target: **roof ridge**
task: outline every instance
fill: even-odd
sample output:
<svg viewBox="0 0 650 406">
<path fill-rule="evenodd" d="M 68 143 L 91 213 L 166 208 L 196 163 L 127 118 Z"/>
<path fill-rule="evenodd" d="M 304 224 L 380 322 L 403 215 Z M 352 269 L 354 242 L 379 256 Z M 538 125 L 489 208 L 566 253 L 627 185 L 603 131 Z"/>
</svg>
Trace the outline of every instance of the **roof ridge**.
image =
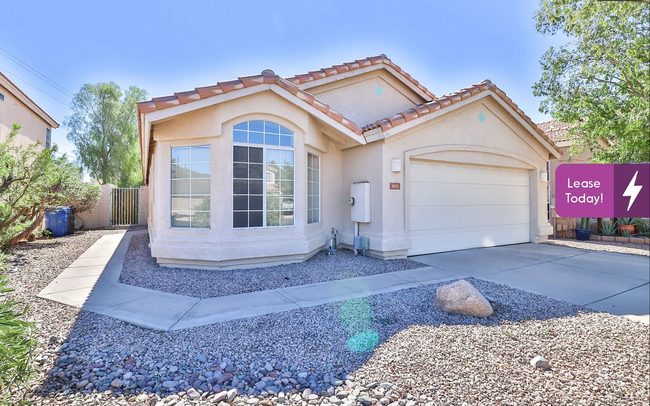
<svg viewBox="0 0 650 406">
<path fill-rule="evenodd" d="M 345 62 L 341 64 L 328 67 L 302 74 L 298 74 L 285 79 L 296 85 L 328 77 L 374 65 L 381 64 L 387 65 L 394 69 L 433 100 L 437 97 L 418 81 L 406 72 L 399 66 L 394 63 L 384 54 L 381 54 L 376 56 L 372 56 L 350 62 Z"/>
<path fill-rule="evenodd" d="M 543 138 L 550 143 L 553 147 L 557 149 L 555 143 L 527 115 L 508 97 L 504 91 L 499 88 L 489 79 L 486 79 L 481 82 L 437 98 L 432 101 L 414 107 L 405 111 L 397 113 L 392 116 L 381 119 L 362 128 L 363 133 L 380 127 L 383 132 L 417 118 L 424 116 L 445 108 L 460 101 L 465 100 L 485 91 L 492 91 L 503 100 Z"/>
<path fill-rule="evenodd" d="M 327 104 L 317 99 L 309 93 L 299 88 L 294 84 L 276 74 L 264 73 L 256 75 L 242 76 L 237 79 L 220 82 L 214 85 L 198 87 L 193 90 L 189 90 L 180 92 L 176 92 L 172 95 L 158 97 L 154 97 L 150 100 L 138 102 L 138 112 L 144 114 L 206 98 L 262 84 L 274 84 L 279 86 L 286 90 L 290 93 L 309 104 L 357 134 L 362 135 L 361 127 L 332 108 Z"/>
</svg>

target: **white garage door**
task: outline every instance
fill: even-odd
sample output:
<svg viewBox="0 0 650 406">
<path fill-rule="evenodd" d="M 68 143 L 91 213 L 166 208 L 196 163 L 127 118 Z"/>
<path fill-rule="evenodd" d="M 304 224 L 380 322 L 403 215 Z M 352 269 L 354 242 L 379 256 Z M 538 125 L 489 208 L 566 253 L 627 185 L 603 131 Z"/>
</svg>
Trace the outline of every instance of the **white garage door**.
<svg viewBox="0 0 650 406">
<path fill-rule="evenodd" d="M 413 243 L 408 255 L 415 255 L 479 247 L 485 247 L 525 242 L 530 240 L 529 176 L 526 170 L 417 161 L 411 161 L 409 172 L 409 209 L 410 235 Z"/>
</svg>

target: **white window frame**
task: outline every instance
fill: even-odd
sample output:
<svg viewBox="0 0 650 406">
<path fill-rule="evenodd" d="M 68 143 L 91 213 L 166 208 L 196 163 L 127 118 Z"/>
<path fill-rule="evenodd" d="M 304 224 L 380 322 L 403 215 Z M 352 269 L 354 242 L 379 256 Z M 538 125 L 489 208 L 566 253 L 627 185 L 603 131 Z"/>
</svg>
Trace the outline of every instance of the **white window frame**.
<svg viewBox="0 0 650 406">
<path fill-rule="evenodd" d="M 196 194 L 196 196 L 207 196 L 210 200 L 210 207 L 212 203 L 212 146 L 209 144 L 202 144 L 198 145 L 182 145 L 170 147 L 170 156 L 169 160 L 170 164 L 169 173 L 170 173 L 169 188 L 169 224 L 170 228 L 180 230 L 184 229 L 207 230 L 211 229 L 212 211 L 211 209 L 206 211 L 202 210 L 191 210 L 191 201 L 192 193 L 188 194 L 178 194 L 174 195 L 172 192 L 172 186 L 173 180 L 178 180 L 173 178 L 172 177 L 172 164 L 173 148 L 189 148 L 198 147 L 209 147 L 209 159 L 208 163 L 210 166 L 210 173 L 208 178 L 210 186 L 210 190 L 209 194 Z M 190 222 L 189 227 L 175 226 L 173 224 L 173 218 L 172 197 L 190 197 L 190 210 L 188 211 L 190 214 Z M 192 212 L 205 212 L 209 213 L 209 218 L 208 227 L 192 227 Z M 190 165 L 192 164 L 191 157 L 191 151 L 190 154 Z M 191 178 L 186 178 L 190 180 L 190 189 L 191 187 Z M 185 212 L 183 209 L 181 212 Z"/>
<path fill-rule="evenodd" d="M 307 224 L 317 224 L 321 222 L 321 214 L 322 210 L 321 203 L 321 183 L 322 161 L 322 157 L 318 154 L 310 152 L 307 152 L 307 164 L 306 162 L 307 170 Z M 318 177 L 317 181 L 318 187 L 318 204 L 317 208 L 318 212 L 318 217 L 317 221 L 309 222 L 310 199 L 313 195 L 309 195 L 309 169 L 314 169 L 309 166 L 309 156 L 318 157 L 319 166 L 318 167 Z"/>
<path fill-rule="evenodd" d="M 234 179 L 234 172 L 231 172 L 230 206 L 231 220 L 231 230 L 248 230 L 265 229 L 294 228 L 296 225 L 296 215 L 297 211 L 296 202 L 296 161 L 295 138 L 295 133 L 286 127 L 285 128 L 292 132 L 292 142 L 293 146 L 289 147 L 285 146 L 238 142 L 234 141 L 234 135 L 231 150 L 231 171 L 234 167 L 234 146 L 259 148 L 263 148 L 263 201 L 262 218 L 263 222 L 261 227 L 234 227 L 234 205 L 233 201 Z M 289 225 L 267 226 L 267 193 L 266 189 L 267 181 L 267 149 L 292 151 L 294 160 L 293 167 L 293 205 L 293 224 Z M 230 130 L 234 133 L 234 127 L 245 122 L 256 121 L 267 121 L 269 120 L 246 120 L 233 125 Z M 269 122 L 285 127 L 273 121 Z"/>
</svg>

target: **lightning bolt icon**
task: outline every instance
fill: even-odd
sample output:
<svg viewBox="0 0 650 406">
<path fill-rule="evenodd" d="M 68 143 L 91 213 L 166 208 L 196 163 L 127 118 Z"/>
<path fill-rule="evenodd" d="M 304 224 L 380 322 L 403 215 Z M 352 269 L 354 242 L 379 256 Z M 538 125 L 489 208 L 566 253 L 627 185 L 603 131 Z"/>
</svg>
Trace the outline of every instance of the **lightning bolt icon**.
<svg viewBox="0 0 650 406">
<path fill-rule="evenodd" d="M 635 184 L 638 173 L 638 170 L 634 175 L 623 194 L 626 197 L 631 197 L 628 205 L 627 211 L 629 211 L 641 190 L 643 186 Z"/>
</svg>

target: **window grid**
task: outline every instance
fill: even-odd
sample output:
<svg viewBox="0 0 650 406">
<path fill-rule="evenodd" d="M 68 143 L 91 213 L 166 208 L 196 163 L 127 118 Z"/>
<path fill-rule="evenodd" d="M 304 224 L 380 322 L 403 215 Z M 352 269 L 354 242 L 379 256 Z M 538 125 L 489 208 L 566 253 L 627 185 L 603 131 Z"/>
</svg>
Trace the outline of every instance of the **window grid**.
<svg viewBox="0 0 650 406">
<path fill-rule="evenodd" d="M 170 202 L 171 226 L 175 228 L 210 228 L 210 145 L 182 147 L 172 147 L 171 170 L 171 197 Z"/>
<path fill-rule="evenodd" d="M 51 146 L 51 130 L 52 129 L 48 128 L 46 130 L 46 137 L 45 148 L 50 148 Z"/>
<path fill-rule="evenodd" d="M 307 164 L 308 172 L 308 224 L 316 223 L 320 222 L 320 158 L 319 156 L 308 153 L 308 160 Z"/>
<path fill-rule="evenodd" d="M 295 187 L 293 137 L 293 133 L 284 127 L 267 121 L 249 121 L 233 126 L 233 228 L 260 228 L 290 226 L 294 226 L 294 193 Z M 262 171 L 260 178 L 260 166 Z"/>
</svg>

